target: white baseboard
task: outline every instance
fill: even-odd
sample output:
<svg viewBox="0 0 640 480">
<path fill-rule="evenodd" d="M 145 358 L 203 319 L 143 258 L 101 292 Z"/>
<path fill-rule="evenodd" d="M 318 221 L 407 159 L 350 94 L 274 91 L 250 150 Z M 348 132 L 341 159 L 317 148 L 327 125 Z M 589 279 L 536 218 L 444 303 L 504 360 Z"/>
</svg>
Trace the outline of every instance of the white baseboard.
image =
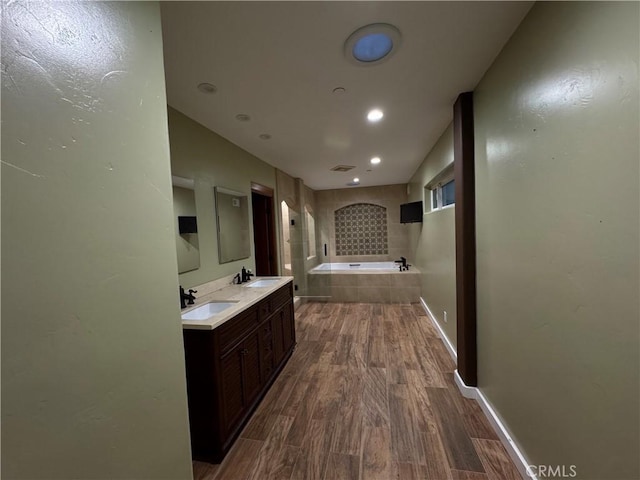
<svg viewBox="0 0 640 480">
<path fill-rule="evenodd" d="M 300 297 L 296 296 L 294 296 L 293 304 L 294 306 L 294 311 L 298 310 L 298 309 L 303 303 L 302 299 Z"/>
<path fill-rule="evenodd" d="M 529 480 L 538 480 L 532 471 L 528 471 L 528 465 L 530 465 L 525 456 L 507 429 L 499 416 L 495 411 L 490 403 L 483 394 L 481 390 L 475 387 L 470 387 L 465 384 L 456 369 L 454 373 L 455 381 L 463 396 L 467 398 L 475 399 L 478 403 L 489 422 L 497 434 L 503 445 L 517 468 L 523 479 Z"/>
<path fill-rule="evenodd" d="M 423 308 L 432 322 L 432 323 L 437 330 L 445 345 L 445 346 L 456 364 L 457 364 L 457 353 L 456 349 L 451 342 L 444 331 L 439 324 L 424 299 L 421 297 L 419 298 Z"/>
<path fill-rule="evenodd" d="M 454 373 L 455 382 L 461 393 L 466 398 L 475 399 L 505 448 L 510 457 L 516 466 L 523 479 L 528 480 L 537 480 L 537 476 L 531 475 L 528 471 L 528 467 L 529 463 L 500 418 L 484 395 L 482 394 L 481 390 L 475 387 L 470 387 L 465 384 L 456 369 Z M 451 356 L 457 364 L 457 353 L 455 348 L 448 338 L 446 334 L 436 320 L 422 296 L 420 299 L 423 308 L 437 330 Z"/>
</svg>

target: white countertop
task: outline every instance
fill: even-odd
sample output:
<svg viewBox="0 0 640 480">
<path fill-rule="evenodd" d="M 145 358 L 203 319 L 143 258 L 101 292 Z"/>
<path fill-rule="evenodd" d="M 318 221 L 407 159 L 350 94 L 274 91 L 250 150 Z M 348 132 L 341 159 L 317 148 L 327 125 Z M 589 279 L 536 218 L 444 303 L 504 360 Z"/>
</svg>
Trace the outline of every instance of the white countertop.
<svg viewBox="0 0 640 480">
<path fill-rule="evenodd" d="M 283 276 L 279 277 L 258 277 L 246 283 L 240 285 L 230 284 L 214 291 L 197 297 L 195 301 L 194 305 L 190 305 L 186 308 L 181 310 L 181 315 L 200 306 L 215 301 L 217 302 L 224 301 L 238 302 L 232 306 L 213 316 L 204 320 L 182 320 L 183 329 L 212 330 L 229 320 L 266 297 L 288 283 L 293 281 L 293 277 L 289 276 Z M 261 279 L 273 280 L 278 278 L 279 282 L 267 287 L 247 287 Z M 200 287 L 195 287 L 196 290 Z"/>
</svg>

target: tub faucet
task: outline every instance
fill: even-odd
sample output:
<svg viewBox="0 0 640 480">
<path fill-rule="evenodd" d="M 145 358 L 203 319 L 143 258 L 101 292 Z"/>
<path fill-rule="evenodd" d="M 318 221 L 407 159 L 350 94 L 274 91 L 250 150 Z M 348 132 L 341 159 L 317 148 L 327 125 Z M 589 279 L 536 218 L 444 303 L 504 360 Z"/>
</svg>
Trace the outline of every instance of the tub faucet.
<svg viewBox="0 0 640 480">
<path fill-rule="evenodd" d="M 405 257 L 401 257 L 400 260 L 397 260 L 393 262 L 396 263 L 400 264 L 399 267 L 399 271 L 408 271 L 411 265 L 407 263 L 407 259 Z"/>
<path fill-rule="evenodd" d="M 187 305 L 193 305 L 194 303 L 195 297 L 193 294 L 198 292 L 195 290 L 189 289 L 187 294 L 182 286 L 179 287 L 180 293 L 180 305 L 181 309 L 183 309 L 187 307 Z"/>
</svg>

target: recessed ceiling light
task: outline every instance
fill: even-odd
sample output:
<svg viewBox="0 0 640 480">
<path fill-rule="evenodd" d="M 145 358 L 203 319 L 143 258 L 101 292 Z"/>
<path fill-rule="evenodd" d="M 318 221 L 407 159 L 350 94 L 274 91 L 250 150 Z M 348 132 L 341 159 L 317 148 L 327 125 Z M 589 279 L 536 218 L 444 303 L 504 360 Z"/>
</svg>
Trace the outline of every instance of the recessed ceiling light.
<svg viewBox="0 0 640 480">
<path fill-rule="evenodd" d="M 337 94 L 342 94 L 346 92 L 346 89 L 343 87 L 337 87 L 333 89 L 332 93 Z"/>
<path fill-rule="evenodd" d="M 399 30 L 394 26 L 387 24 L 371 24 L 358 29 L 349 36 L 345 43 L 344 52 L 347 59 L 352 63 L 360 65 L 368 65 L 377 64 L 391 57 L 397 50 L 400 44 L 401 36 Z"/>
<path fill-rule="evenodd" d="M 372 157 L 370 161 L 371 164 L 376 165 L 381 163 L 381 159 L 378 157 Z"/>
<path fill-rule="evenodd" d="M 198 90 L 203 93 L 209 94 L 213 94 L 217 92 L 217 88 L 215 85 L 208 83 L 200 83 L 197 87 Z"/>
<path fill-rule="evenodd" d="M 361 180 L 357 177 L 356 176 L 353 180 L 353 183 L 359 183 L 360 181 Z"/>
<path fill-rule="evenodd" d="M 367 119 L 371 122 L 376 122 L 382 119 L 384 115 L 384 113 L 379 109 L 372 109 L 367 115 Z"/>
<path fill-rule="evenodd" d="M 268 140 L 272 138 L 273 137 L 269 134 L 265 133 L 259 135 L 259 138 L 263 140 Z"/>
<path fill-rule="evenodd" d="M 245 114 L 238 114 L 235 116 L 236 120 L 243 122 L 247 122 L 251 120 L 251 118 L 249 115 Z"/>
</svg>

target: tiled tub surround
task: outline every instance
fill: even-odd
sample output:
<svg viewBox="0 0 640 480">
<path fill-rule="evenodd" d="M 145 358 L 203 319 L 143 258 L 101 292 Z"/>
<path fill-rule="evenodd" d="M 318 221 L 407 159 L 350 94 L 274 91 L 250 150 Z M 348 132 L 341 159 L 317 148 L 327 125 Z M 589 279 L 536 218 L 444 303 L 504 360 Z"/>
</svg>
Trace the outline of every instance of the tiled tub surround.
<svg viewBox="0 0 640 480">
<path fill-rule="evenodd" d="M 411 248 L 409 240 L 409 226 L 400 223 L 400 205 L 407 202 L 407 184 L 368 187 L 358 187 L 346 189 L 322 190 L 315 192 L 316 208 L 316 219 L 318 251 L 323 253 L 324 245 L 327 244 L 327 255 L 322 257 L 323 262 L 354 262 L 387 261 L 398 259 L 402 256 L 410 256 Z M 336 212 L 343 208 L 356 204 L 369 204 L 386 208 L 386 224 L 387 252 L 382 254 L 353 254 L 345 255 L 346 251 L 341 250 L 341 255 L 337 255 L 336 244 Z"/>
<path fill-rule="evenodd" d="M 183 329 L 189 329 L 212 330 L 216 328 L 288 283 L 293 281 L 293 277 L 288 276 L 274 277 L 258 277 L 249 282 L 240 285 L 230 284 L 234 276 L 210 282 L 192 288 L 198 292 L 194 304 L 182 310 L 181 315 L 209 302 L 231 301 L 236 303 L 232 306 L 206 320 L 182 320 Z M 247 287 L 252 283 L 262 279 L 272 280 L 276 278 L 280 280 L 269 287 Z"/>
<path fill-rule="evenodd" d="M 387 209 L 382 206 L 369 203 L 356 203 L 341 208 L 335 211 L 335 233 L 336 255 L 341 256 L 366 255 L 388 255 L 387 220 Z"/>
<path fill-rule="evenodd" d="M 418 302 L 420 297 L 421 283 L 420 271 L 413 267 L 408 271 L 400 272 L 394 262 L 359 262 L 359 267 L 348 268 L 349 263 L 322 264 L 308 272 L 308 281 L 311 288 L 320 296 L 326 296 L 326 300 L 330 302 L 389 303 L 403 303 Z"/>
</svg>

